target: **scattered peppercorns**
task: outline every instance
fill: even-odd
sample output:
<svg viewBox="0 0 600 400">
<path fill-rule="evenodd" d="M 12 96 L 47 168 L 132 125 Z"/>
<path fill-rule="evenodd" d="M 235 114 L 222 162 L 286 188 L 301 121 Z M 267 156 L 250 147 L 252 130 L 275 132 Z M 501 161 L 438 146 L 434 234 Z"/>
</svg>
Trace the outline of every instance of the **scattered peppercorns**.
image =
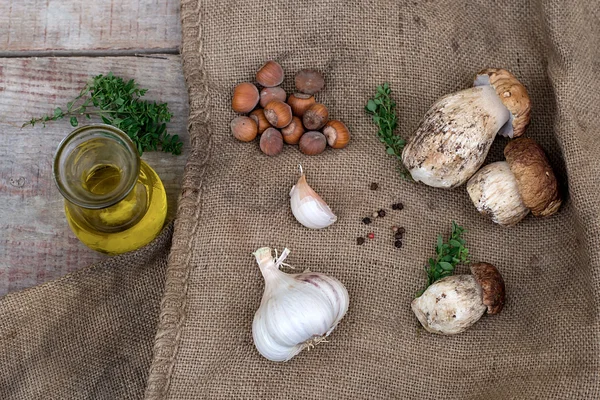
<svg viewBox="0 0 600 400">
<path fill-rule="evenodd" d="M 362 237 L 357 237 L 357 241 L 356 239 L 357 245 L 363 245 L 365 243 L 365 239 Z"/>
<path fill-rule="evenodd" d="M 396 204 L 392 204 L 392 209 L 395 210 L 402 210 L 404 207 L 402 203 L 394 203 Z"/>
<path fill-rule="evenodd" d="M 369 189 L 374 191 L 378 189 L 378 184 L 376 183 L 371 183 L 370 187 L 371 188 Z"/>
<path fill-rule="evenodd" d="M 396 248 L 401 248 L 402 246 L 402 241 L 400 240 L 396 240 L 394 244 Z"/>
<path fill-rule="evenodd" d="M 369 232 L 371 233 L 368 233 L 367 237 L 370 239 L 374 239 L 375 236 L 373 232 Z"/>
<path fill-rule="evenodd" d="M 386 213 L 385 210 L 382 209 L 378 211 L 378 217 L 382 218 L 385 217 Z"/>
<path fill-rule="evenodd" d="M 366 217 L 362 219 L 362 222 L 367 225 L 371 223 L 372 222 L 370 218 L 368 217 Z"/>
</svg>

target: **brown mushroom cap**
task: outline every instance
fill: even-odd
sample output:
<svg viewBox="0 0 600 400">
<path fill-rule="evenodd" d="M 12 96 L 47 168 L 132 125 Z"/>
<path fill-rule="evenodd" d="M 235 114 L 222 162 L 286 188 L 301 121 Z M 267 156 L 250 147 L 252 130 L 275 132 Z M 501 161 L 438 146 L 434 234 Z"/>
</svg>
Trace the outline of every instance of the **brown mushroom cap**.
<svg viewBox="0 0 600 400">
<path fill-rule="evenodd" d="M 504 154 L 512 172 L 515 176 L 520 193 L 524 203 L 531 211 L 534 216 L 550 216 L 557 212 L 562 202 L 560 195 L 556 178 L 547 158 L 542 148 L 532 138 L 519 138 L 508 143 L 504 150 Z"/>
<path fill-rule="evenodd" d="M 505 302 L 505 285 L 502 277 L 496 267 L 488 263 L 482 262 L 471 265 L 471 272 L 481 287 L 482 289 L 482 303 L 487 306 L 487 314 L 497 314 L 501 312 Z"/>
<path fill-rule="evenodd" d="M 513 134 L 509 137 L 518 137 L 523 134 L 530 120 L 530 114 L 531 106 L 529 97 L 526 88 L 519 82 L 515 76 L 505 69 L 488 68 L 479 72 L 475 79 L 475 86 L 480 84 L 482 75 L 487 75 L 489 79 L 489 84 L 493 87 L 503 103 L 512 115 L 512 122 Z"/>
</svg>

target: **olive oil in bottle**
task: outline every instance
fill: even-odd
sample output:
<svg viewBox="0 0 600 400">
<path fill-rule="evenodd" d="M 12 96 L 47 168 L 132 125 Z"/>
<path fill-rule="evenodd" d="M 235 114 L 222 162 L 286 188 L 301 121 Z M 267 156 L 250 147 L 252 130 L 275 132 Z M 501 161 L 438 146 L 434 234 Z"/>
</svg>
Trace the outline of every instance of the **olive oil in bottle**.
<svg viewBox="0 0 600 400">
<path fill-rule="evenodd" d="M 158 235 L 164 225 L 167 209 L 166 195 L 163 184 L 156 173 L 150 166 L 140 159 L 134 146 L 124 133 L 111 126 L 100 125 L 78 128 L 62 142 L 55 158 L 55 178 L 61 192 L 65 197 L 65 210 L 68 223 L 77 237 L 90 248 L 108 254 L 119 254 L 136 249 L 148 243 Z"/>
</svg>

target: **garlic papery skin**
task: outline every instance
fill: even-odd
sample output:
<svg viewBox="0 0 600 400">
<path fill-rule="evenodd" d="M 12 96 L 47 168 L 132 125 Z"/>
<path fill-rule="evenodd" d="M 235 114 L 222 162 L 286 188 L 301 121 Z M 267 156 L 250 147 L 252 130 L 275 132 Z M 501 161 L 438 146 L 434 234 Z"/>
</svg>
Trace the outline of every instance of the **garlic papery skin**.
<svg viewBox="0 0 600 400">
<path fill-rule="evenodd" d="M 311 229 L 321 229 L 329 226 L 338 220 L 336 216 L 325 202 L 307 183 L 305 175 L 300 166 L 301 176 L 296 185 L 291 188 L 290 195 L 291 209 L 294 216 L 300 224 Z"/>
<path fill-rule="evenodd" d="M 467 191 L 473 203 L 479 212 L 491 218 L 493 222 L 505 226 L 511 226 L 516 224 L 524 218 L 530 211 L 524 203 L 519 190 L 516 178 L 512 172 L 508 163 L 504 161 L 489 164 L 480 169 L 476 174 L 471 177 L 467 184 Z"/>
<path fill-rule="evenodd" d="M 349 295 L 343 284 L 336 279 L 320 273 L 311 272 L 296 274 L 286 274 L 278 269 L 289 252 L 287 248 L 277 261 L 273 259 L 271 247 L 264 247 L 257 250 L 254 254 L 265 281 L 265 288 L 260 307 L 255 314 L 252 327 L 254 344 L 261 355 L 269 360 L 279 362 L 287 361 L 304 349 L 322 342 L 334 329 L 347 312 L 349 304 Z"/>
</svg>

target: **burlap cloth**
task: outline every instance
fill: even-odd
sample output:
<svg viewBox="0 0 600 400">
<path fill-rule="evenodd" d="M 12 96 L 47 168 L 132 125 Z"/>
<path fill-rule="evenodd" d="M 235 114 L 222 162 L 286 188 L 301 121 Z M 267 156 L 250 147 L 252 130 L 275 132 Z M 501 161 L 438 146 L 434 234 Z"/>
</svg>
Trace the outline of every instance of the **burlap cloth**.
<svg viewBox="0 0 600 400">
<path fill-rule="evenodd" d="M 600 7 L 598 1 L 470 1 L 230 2 L 183 0 L 182 4 L 184 69 L 190 96 L 192 152 L 185 174 L 157 330 L 156 325 L 170 230 L 149 248 L 108 261 L 47 285 L 0 299 L 0 399 L 126 399 L 144 396 L 148 399 L 600 399 L 600 324 L 598 315 L 600 284 L 600 198 L 599 69 Z M 526 133 L 543 144 L 568 197 L 559 214 L 546 220 L 529 217 L 511 230 L 497 227 L 477 213 L 463 187 L 449 192 L 400 180 L 393 160 L 388 158 L 363 107 L 377 85 L 388 80 L 398 103 L 399 133 L 405 137 L 415 130 L 422 115 L 439 96 L 470 86 L 474 72 L 486 66 L 508 68 L 526 84 L 533 102 L 532 124 Z M 294 72 L 308 66 L 325 72 L 326 88 L 317 98 L 328 105 L 333 116 L 346 122 L 354 135 L 349 148 L 308 158 L 289 145 L 279 157 L 270 158 L 259 152 L 258 145 L 236 142 L 229 133 L 231 91 L 235 83 L 252 80 L 258 65 L 270 58 L 280 61 L 288 75 L 283 86 L 291 92 Z M 252 344 L 251 323 L 263 292 L 263 279 L 250 253 L 261 246 L 293 249 L 288 261 L 295 266 L 331 274 L 346 284 L 352 301 L 347 315 L 327 342 L 284 363 L 272 363 L 261 357 Z M 448 338 L 423 332 L 408 305 L 424 283 L 423 265 L 433 251 L 436 233 L 448 233 L 452 219 L 468 228 L 467 240 L 474 261 L 490 261 L 502 270 L 508 289 L 507 305 L 501 315 L 483 318 L 468 332 Z M 296 180 L 298 163 L 303 165 L 310 183 L 327 200 L 340 220 L 325 231 L 308 231 L 295 221 L 288 206 L 288 192 Z M 367 227 L 359 222 L 362 217 L 400 200 L 406 207 Z M 401 224 L 407 231 L 403 249 L 394 249 L 390 225 Z M 505 139 L 497 139 L 488 161 L 500 160 Z M 356 237 L 374 231 L 375 239 L 357 247 Z M 370 182 L 379 182 L 380 190 L 369 191 Z M 154 335 L 154 358 L 148 371 Z"/>
<path fill-rule="evenodd" d="M 167 258 L 174 226 L 170 223 L 152 243 L 140 250 L 115 257 L 68 275 L 58 280 L 19 292 L 9 294 L 0 299 L 0 400 L 25 399 L 62 400 L 71 399 L 142 399 L 152 357 L 152 341 L 155 334 L 162 290 L 164 286 Z"/>
<path fill-rule="evenodd" d="M 146 399 L 448 399 L 530 399 L 600 398 L 600 329 L 598 312 L 600 259 L 600 222 L 597 186 L 600 182 L 599 87 L 600 8 L 598 1 L 360 1 L 232 2 L 186 0 L 182 1 L 184 71 L 189 85 L 193 154 L 187 168 L 169 264 Z M 379 83 L 389 81 L 398 104 L 399 134 L 409 136 L 431 104 L 442 95 L 470 86 L 475 73 L 483 67 L 508 67 L 527 86 L 533 102 L 533 120 L 527 133 L 545 147 L 569 198 L 558 216 L 543 220 L 530 217 L 512 229 L 502 229 L 478 214 L 463 187 L 448 192 L 400 180 L 394 160 L 388 158 L 363 107 Z M 316 97 L 328 106 L 333 116 L 346 122 L 354 135 L 348 148 L 308 158 L 289 145 L 280 156 L 270 158 L 260 153 L 257 143 L 238 143 L 229 132 L 231 92 L 236 83 L 253 80 L 256 69 L 267 59 L 279 60 L 287 74 L 283 87 L 291 93 L 294 72 L 310 66 L 326 73 L 326 88 Z M 260 246 L 290 247 L 290 264 L 330 274 L 345 283 L 351 296 L 348 314 L 327 342 L 284 363 L 272 363 L 261 357 L 252 344 L 251 323 L 263 293 L 263 280 L 251 253 Z M 490 261 L 502 270 L 508 289 L 507 305 L 501 315 L 483 318 L 470 331 L 452 338 L 432 335 L 420 330 L 409 304 L 425 281 L 423 267 L 439 232 L 448 233 L 452 219 L 469 228 L 467 238 L 473 261 Z M 308 180 L 338 215 L 339 221 L 328 229 L 313 232 L 299 225 L 290 212 L 288 192 L 296 181 L 299 162 L 304 166 Z M 405 208 L 366 228 L 360 218 L 397 200 L 403 201 Z M 394 248 L 390 227 L 394 222 L 407 227 L 403 249 Z M 506 140 L 498 139 L 488 160 L 499 160 Z M 355 238 L 373 229 L 376 239 L 358 247 Z M 368 190 L 371 182 L 379 182 L 379 191 Z"/>
</svg>

